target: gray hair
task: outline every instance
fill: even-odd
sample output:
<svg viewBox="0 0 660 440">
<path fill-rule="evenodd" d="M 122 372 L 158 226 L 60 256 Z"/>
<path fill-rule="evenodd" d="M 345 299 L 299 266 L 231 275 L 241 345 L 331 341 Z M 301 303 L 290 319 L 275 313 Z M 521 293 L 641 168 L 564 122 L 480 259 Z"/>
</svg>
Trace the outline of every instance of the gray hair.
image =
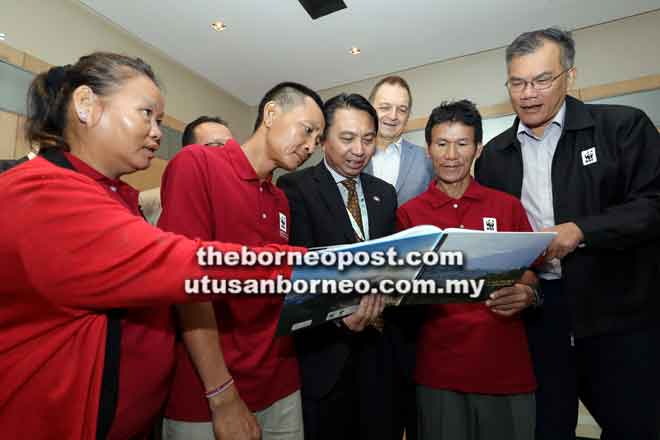
<svg viewBox="0 0 660 440">
<path fill-rule="evenodd" d="M 556 27 L 549 27 L 551 28 L 542 29 L 524 33 L 518 36 L 506 49 L 506 62 L 508 67 L 513 58 L 530 54 L 534 52 L 543 45 L 545 41 L 550 41 L 558 44 L 561 50 L 561 64 L 564 69 L 569 69 L 574 66 L 575 52 L 575 43 L 570 32 L 562 30 Z"/>
</svg>

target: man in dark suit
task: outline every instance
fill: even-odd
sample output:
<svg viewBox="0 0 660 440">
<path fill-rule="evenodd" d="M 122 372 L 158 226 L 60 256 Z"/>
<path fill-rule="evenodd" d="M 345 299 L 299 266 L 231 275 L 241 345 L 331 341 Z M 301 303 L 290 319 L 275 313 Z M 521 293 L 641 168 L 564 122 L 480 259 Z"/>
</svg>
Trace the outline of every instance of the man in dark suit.
<svg viewBox="0 0 660 440">
<path fill-rule="evenodd" d="M 301 368 L 305 438 L 309 440 L 330 439 L 401 439 L 401 432 L 396 428 L 395 391 L 393 384 L 393 344 L 395 329 L 386 318 L 384 327 L 371 321 L 377 318 L 383 307 L 383 299 L 377 296 L 363 297 L 358 312 L 339 321 L 330 322 L 316 328 L 301 331 L 294 337 Z M 374 153 L 378 121 L 376 111 L 363 96 L 341 94 L 327 101 L 323 108 L 326 126 L 323 136 L 324 160 L 315 166 L 281 177 L 278 183 L 289 199 L 292 222 L 290 243 L 310 247 L 341 244 L 377 238 L 393 233 L 395 228 L 396 194 L 394 186 L 362 172 Z"/>
</svg>

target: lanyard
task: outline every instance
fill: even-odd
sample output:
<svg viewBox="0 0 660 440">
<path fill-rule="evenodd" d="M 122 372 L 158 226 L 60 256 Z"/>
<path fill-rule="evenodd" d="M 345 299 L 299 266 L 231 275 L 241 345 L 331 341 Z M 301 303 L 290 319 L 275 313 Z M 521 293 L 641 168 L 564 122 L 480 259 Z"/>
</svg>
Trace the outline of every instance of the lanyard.
<svg viewBox="0 0 660 440">
<path fill-rule="evenodd" d="M 363 234 L 359 226 L 351 213 L 348 209 L 349 208 L 345 208 L 348 215 L 353 229 L 360 241 L 364 241 L 369 239 L 368 235 L 368 227 L 364 220 L 363 221 L 363 226 L 365 230 L 365 234 Z M 367 236 L 365 239 L 365 235 Z"/>
</svg>

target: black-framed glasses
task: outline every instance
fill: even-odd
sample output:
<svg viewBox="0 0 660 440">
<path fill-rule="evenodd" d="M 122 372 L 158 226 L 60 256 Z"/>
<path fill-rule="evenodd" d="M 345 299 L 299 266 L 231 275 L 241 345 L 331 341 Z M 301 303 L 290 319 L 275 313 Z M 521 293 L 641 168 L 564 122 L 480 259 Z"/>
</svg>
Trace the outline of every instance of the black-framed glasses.
<svg viewBox="0 0 660 440">
<path fill-rule="evenodd" d="M 519 93 L 526 89 L 527 85 L 531 85 L 532 88 L 536 90 L 542 90 L 549 89 L 552 85 L 556 79 L 557 79 L 567 72 L 572 69 L 572 67 L 562 71 L 562 72 L 553 77 L 538 78 L 528 81 L 524 79 L 518 78 L 511 79 L 506 82 L 505 85 L 511 92 Z"/>
</svg>

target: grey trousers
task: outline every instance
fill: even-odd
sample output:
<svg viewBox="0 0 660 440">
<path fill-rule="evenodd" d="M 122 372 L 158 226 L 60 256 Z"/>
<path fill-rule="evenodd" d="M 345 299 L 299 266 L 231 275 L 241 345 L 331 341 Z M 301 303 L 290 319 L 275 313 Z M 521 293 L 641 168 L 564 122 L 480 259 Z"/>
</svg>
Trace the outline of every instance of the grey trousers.
<svg viewBox="0 0 660 440">
<path fill-rule="evenodd" d="M 535 401 L 533 393 L 509 395 L 489 395 L 465 393 L 434 389 L 418 385 L 417 390 L 418 418 L 418 432 L 419 440 L 533 440 L 535 427 Z"/>
<path fill-rule="evenodd" d="M 294 393 L 277 401 L 270 406 L 261 411 L 254 413 L 261 428 L 262 434 L 262 440 L 303 440 L 304 436 L 301 397 L 299 390 Z M 163 424 L 162 440 L 215 440 L 212 423 L 204 422 L 199 423 L 179 421 L 165 418 Z"/>
</svg>

